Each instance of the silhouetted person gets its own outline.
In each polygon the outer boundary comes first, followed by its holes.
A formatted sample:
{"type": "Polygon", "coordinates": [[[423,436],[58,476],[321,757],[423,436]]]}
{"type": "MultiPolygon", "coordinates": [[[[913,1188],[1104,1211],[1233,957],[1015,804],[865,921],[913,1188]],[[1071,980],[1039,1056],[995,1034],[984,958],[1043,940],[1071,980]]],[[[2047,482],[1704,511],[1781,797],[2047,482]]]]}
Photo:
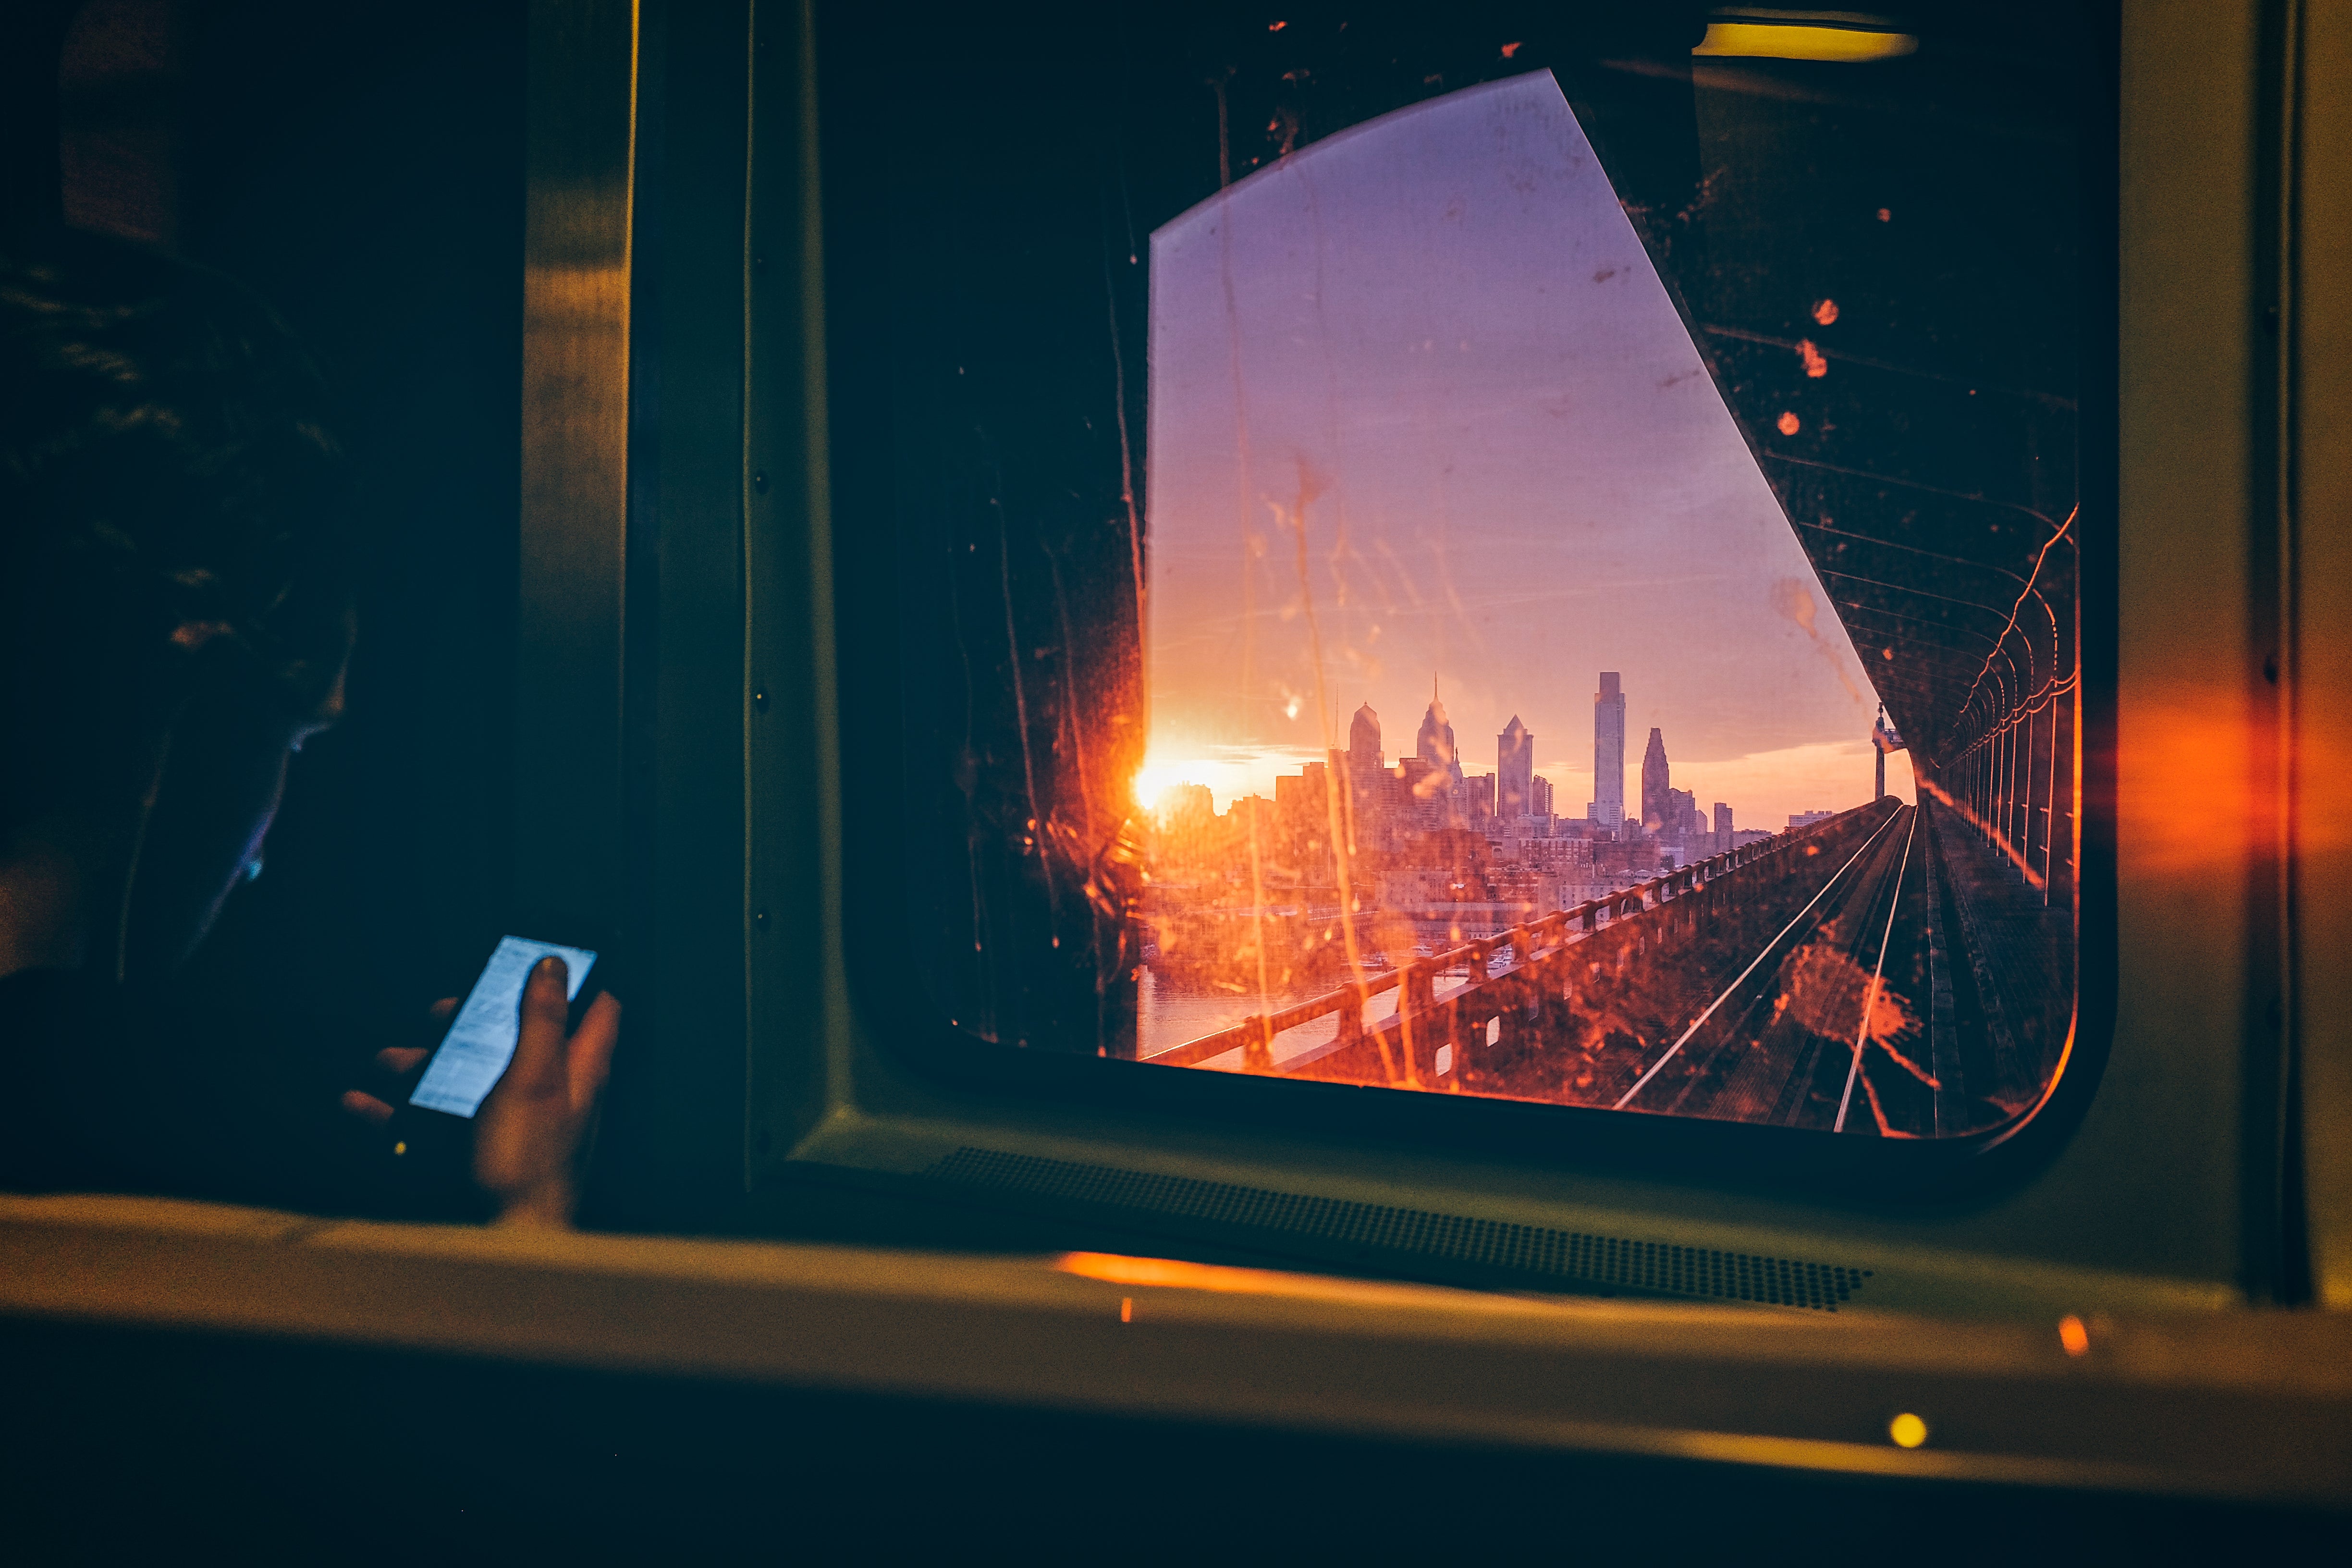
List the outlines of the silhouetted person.
{"type": "MultiPolygon", "coordinates": [[[[163,983],[201,942],[232,888],[256,861],[295,750],[340,716],[354,624],[337,453],[320,378],[290,334],[256,299],[226,279],[121,242],[65,234],[0,255],[0,1186],[153,1191],[332,1207],[379,1202],[347,1117],[387,1118],[383,1100],[352,1090],[341,1106],[268,1068],[235,1026],[174,1006],[163,983]]],[[[603,996],[567,1039],[562,965],[531,978],[514,1065],[478,1114],[472,1175],[490,1212],[511,1220],[567,1223],[573,1205],[573,1157],[617,1039],[618,1005],[603,996]]],[[[386,1074],[412,1072],[425,1051],[394,1047],[378,1057],[386,1074]]]]}

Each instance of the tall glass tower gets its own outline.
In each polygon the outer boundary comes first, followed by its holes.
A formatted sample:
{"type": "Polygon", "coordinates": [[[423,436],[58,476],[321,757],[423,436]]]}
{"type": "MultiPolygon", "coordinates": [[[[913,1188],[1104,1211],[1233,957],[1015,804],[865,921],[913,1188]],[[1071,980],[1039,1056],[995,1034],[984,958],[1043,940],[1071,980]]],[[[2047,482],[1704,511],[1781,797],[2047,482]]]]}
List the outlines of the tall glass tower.
{"type": "Polygon", "coordinates": [[[1614,837],[1624,822],[1625,703],[1619,672],[1601,672],[1594,714],[1594,746],[1595,797],[1589,806],[1589,817],[1614,837]]]}

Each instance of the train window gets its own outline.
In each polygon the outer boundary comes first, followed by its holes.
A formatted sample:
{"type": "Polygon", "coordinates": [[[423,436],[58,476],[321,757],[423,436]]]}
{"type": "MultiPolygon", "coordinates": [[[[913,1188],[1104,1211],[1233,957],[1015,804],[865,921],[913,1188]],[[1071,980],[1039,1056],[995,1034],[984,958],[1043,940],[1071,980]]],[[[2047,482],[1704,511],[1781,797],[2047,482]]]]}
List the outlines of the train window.
{"type": "Polygon", "coordinates": [[[1177,1068],[1914,1139],[1991,1134],[2031,1112],[2053,1085],[2073,1036],[2080,825],[2076,344],[2083,318],[2075,23],[2063,8],[1935,7],[1903,21],[1662,7],[1639,20],[1502,6],[1453,14],[1153,9],[930,26],[836,24],[827,134],[888,75],[894,114],[834,163],[836,253],[872,255],[838,320],[841,511],[893,552],[902,796],[893,797],[910,941],[939,1009],[972,1043],[1177,1068]]]}

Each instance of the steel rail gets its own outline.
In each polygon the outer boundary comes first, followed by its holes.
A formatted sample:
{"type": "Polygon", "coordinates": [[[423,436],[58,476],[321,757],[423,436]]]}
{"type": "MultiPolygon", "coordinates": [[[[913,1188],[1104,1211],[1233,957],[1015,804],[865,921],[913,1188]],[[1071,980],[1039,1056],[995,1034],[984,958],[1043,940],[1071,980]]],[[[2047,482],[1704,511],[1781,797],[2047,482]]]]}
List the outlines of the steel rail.
{"type": "Polygon", "coordinates": [[[1612,1109],[1622,1110],[1683,1047],[1687,1041],[1748,978],[1784,937],[1799,924],[1864,854],[1885,834],[1895,819],[1892,815],[1832,877],[1795,917],[1760,950],[1756,959],[1702,1012],[1658,1060],[1613,1104],[1612,1109]]]}
{"type": "Polygon", "coordinates": [[[1919,816],[1915,804],[1890,902],[1888,918],[1857,1031],[1849,1072],[1832,1131],[1842,1132],[1845,1123],[1864,1048],[1883,978],[1884,966],[1891,941],[1892,928],[1899,910],[1902,887],[1919,816]]]}

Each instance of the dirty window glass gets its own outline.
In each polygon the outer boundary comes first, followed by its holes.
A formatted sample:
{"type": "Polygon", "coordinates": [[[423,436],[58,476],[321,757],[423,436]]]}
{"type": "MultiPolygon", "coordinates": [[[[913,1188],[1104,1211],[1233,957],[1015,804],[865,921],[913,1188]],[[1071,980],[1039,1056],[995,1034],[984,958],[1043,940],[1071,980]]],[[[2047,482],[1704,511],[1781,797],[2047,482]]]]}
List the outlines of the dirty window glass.
{"type": "Polygon", "coordinates": [[[887,843],[862,872],[895,889],[913,968],[954,1026],[979,1041],[1138,1064],[1914,1138],[1986,1132],[2032,1109],[2052,1083],[2074,1017],[2077,671],[2078,27],[2067,8],[1950,7],[1877,21],[1851,13],[1568,6],[1382,12],[1153,8],[834,24],[827,89],[835,244],[866,258],[838,324],[841,516],[885,552],[898,596],[889,710],[898,763],[887,843]]]}

